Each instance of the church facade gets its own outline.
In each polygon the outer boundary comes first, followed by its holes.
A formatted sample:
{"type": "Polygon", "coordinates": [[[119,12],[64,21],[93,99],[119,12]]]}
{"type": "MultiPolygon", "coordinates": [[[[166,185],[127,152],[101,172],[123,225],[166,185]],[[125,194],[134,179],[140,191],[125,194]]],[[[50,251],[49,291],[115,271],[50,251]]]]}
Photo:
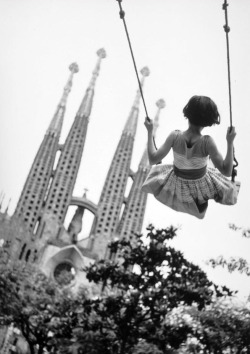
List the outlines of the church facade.
{"type": "MultiPolygon", "coordinates": [[[[147,200],[147,194],[141,192],[141,186],[149,170],[146,148],[140,161],[136,172],[131,172],[131,163],[139,113],[139,107],[141,95],[139,90],[135,93],[135,98],[108,171],[98,204],[94,203],[88,199],[86,193],[81,197],[72,195],[74,188],[84,149],[91,111],[94,101],[95,88],[100,71],[102,61],[106,56],[105,50],[101,49],[97,51],[98,58],[91,79],[75,117],[73,123],[64,143],[59,143],[67,101],[73,82],[73,77],[78,71],[78,66],[75,62],[69,66],[70,74],[60,101],[35,157],[19,199],[13,216],[9,216],[7,210],[0,214],[0,239],[4,242],[6,253],[6,259],[17,260],[35,263],[45,273],[56,280],[60,273],[66,271],[73,275],[69,285],[75,292],[83,285],[87,286],[88,282],[82,268],[100,259],[109,257],[108,243],[115,238],[131,237],[135,233],[141,233],[147,200]],[[93,222],[89,236],[84,243],[78,241],[78,236],[83,227],[83,216],[86,209],[93,214],[93,222]],[[77,208],[67,229],[63,226],[68,209],[72,205],[77,208]],[[125,199],[125,191],[129,177],[133,181],[128,197],[125,199]],[[58,151],[60,156],[57,160],[58,151]]],[[[157,108],[155,122],[156,126],[160,111],[165,105],[163,99],[156,102],[157,108]]],[[[150,73],[146,67],[141,70],[141,84],[143,88],[145,79],[150,73]]]]}

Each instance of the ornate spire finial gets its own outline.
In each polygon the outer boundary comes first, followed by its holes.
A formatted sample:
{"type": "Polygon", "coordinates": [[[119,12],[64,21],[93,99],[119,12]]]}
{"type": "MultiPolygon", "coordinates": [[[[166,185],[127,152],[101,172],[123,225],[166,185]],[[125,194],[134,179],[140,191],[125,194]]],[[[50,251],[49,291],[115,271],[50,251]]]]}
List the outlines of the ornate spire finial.
{"type": "Polygon", "coordinates": [[[79,71],[79,68],[77,63],[75,62],[71,64],[70,64],[69,68],[71,72],[76,73],[79,71]]]}
{"type": "Polygon", "coordinates": [[[65,87],[64,86],[64,91],[61,99],[57,107],[57,109],[51,122],[47,131],[47,133],[57,134],[60,135],[61,130],[62,126],[66,103],[69,93],[71,90],[73,78],[73,75],[79,71],[78,65],[76,63],[72,63],[69,67],[69,69],[71,72],[68,80],[65,87]]]}
{"type": "Polygon", "coordinates": [[[100,64],[102,59],[106,58],[106,52],[104,48],[99,49],[97,52],[96,52],[98,56],[98,61],[94,70],[93,73],[92,79],[91,79],[89,87],[93,89],[94,85],[95,85],[96,79],[99,74],[100,68],[100,64]]]}
{"type": "Polygon", "coordinates": [[[68,95],[71,90],[72,85],[73,75],[79,71],[79,69],[78,64],[74,62],[75,63],[70,64],[69,69],[71,72],[70,76],[65,87],[64,88],[64,92],[61,100],[59,104],[59,106],[65,106],[68,95]]]}
{"type": "Polygon", "coordinates": [[[148,67],[146,66],[144,67],[140,70],[141,75],[142,73],[141,86],[143,87],[146,76],[147,78],[150,74],[150,71],[148,67]]]}
{"type": "Polygon", "coordinates": [[[106,57],[106,51],[102,48],[96,52],[98,56],[98,60],[95,68],[92,74],[92,78],[91,79],[85,95],[79,109],[77,114],[82,116],[84,115],[87,117],[89,117],[91,110],[93,96],[94,92],[94,88],[98,74],[99,76],[100,66],[101,60],[106,57]]]}
{"type": "MultiPolygon", "coordinates": [[[[127,121],[123,132],[131,134],[135,136],[137,125],[138,116],[140,99],[141,99],[141,93],[140,86],[137,91],[135,99],[129,116],[127,121]]],[[[145,78],[145,77],[149,76],[150,72],[148,68],[149,67],[143,67],[140,71],[142,75],[141,81],[140,82],[141,88],[142,90],[145,78]]]]}
{"type": "Polygon", "coordinates": [[[160,99],[156,102],[156,106],[160,109],[165,108],[166,104],[164,100],[165,99],[160,99]]]}
{"type": "Polygon", "coordinates": [[[156,105],[158,108],[157,113],[156,111],[156,115],[154,119],[154,131],[153,129],[154,136],[156,131],[159,126],[159,117],[161,109],[165,108],[166,104],[164,100],[165,99],[159,99],[158,101],[157,99],[156,105]]]}
{"type": "Polygon", "coordinates": [[[142,68],[141,71],[140,71],[143,76],[146,77],[150,75],[150,71],[148,67],[146,66],[142,68]]]}
{"type": "MultiPolygon", "coordinates": [[[[140,71],[140,72],[142,75],[141,82],[140,80],[141,88],[143,88],[144,82],[146,77],[150,75],[150,71],[148,67],[147,66],[143,67],[140,71]]],[[[139,106],[139,102],[141,97],[141,94],[140,89],[138,89],[134,104],[134,105],[132,106],[137,107],[139,106]]]]}
{"type": "Polygon", "coordinates": [[[104,48],[101,48],[97,51],[97,55],[102,59],[106,57],[106,52],[104,48]]]}

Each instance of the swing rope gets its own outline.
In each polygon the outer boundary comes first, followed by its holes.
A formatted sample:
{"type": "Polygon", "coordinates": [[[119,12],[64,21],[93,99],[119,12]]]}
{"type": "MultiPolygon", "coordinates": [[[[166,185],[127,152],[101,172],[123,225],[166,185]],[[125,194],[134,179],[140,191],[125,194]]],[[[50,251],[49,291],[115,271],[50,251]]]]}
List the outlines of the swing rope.
{"type": "Polygon", "coordinates": [[[226,24],[223,27],[226,34],[226,38],[227,56],[228,82],[229,100],[230,118],[230,127],[232,127],[232,102],[231,89],[231,85],[230,66],[230,62],[229,43],[229,36],[230,28],[228,25],[228,16],[227,9],[228,5],[227,0],[224,0],[224,5],[223,3],[222,7],[225,12],[225,20],[226,24]]]}
{"type": "MultiPolygon", "coordinates": [[[[119,12],[120,18],[122,19],[124,26],[130,50],[131,55],[133,62],[134,67],[138,83],[139,88],[143,103],[146,116],[146,120],[150,120],[148,114],[146,105],[145,101],[141,84],[139,77],[134,55],[132,47],[130,38],[127,27],[125,19],[125,12],[123,9],[121,4],[122,0],[117,0],[118,2],[120,11],[119,12]]],[[[156,143],[155,144],[155,139],[153,136],[153,142],[156,150],[157,150],[156,143]]],[[[160,161],[158,164],[159,164],[162,162],[160,161]]]]}
{"type": "Polygon", "coordinates": [[[134,67],[136,74],[137,79],[141,95],[143,103],[146,116],[146,119],[148,119],[148,115],[145,101],[141,84],[139,77],[137,68],[136,64],[132,47],[129,34],[128,31],[125,19],[125,13],[123,9],[121,4],[122,0],[117,0],[119,5],[120,10],[119,14],[121,19],[122,19],[124,26],[128,42],[132,59],[133,61],[134,67]]]}
{"type": "MultiPolygon", "coordinates": [[[[232,103],[231,86],[230,67],[230,61],[229,42],[229,36],[230,28],[228,24],[228,14],[227,9],[228,5],[227,0],[224,0],[224,2],[222,6],[222,8],[225,12],[225,21],[224,30],[226,34],[226,38],[227,56],[227,62],[228,82],[229,101],[230,119],[230,127],[232,130],[232,103]]],[[[235,169],[238,165],[238,162],[235,157],[235,153],[233,151],[234,157],[234,161],[231,179],[233,183],[237,174],[237,170],[235,169]]]]}

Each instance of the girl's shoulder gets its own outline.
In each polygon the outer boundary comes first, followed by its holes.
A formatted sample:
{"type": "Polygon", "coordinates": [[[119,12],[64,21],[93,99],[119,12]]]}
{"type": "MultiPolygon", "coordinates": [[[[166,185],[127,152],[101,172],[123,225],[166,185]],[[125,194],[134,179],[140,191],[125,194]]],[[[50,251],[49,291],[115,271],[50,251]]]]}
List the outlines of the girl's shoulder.
{"type": "Polygon", "coordinates": [[[216,150],[217,152],[217,145],[215,141],[211,136],[207,135],[206,138],[206,143],[207,149],[209,152],[210,153],[215,151],[216,150]]]}
{"type": "Polygon", "coordinates": [[[210,155],[211,146],[214,146],[215,144],[214,140],[213,139],[210,135],[203,135],[202,137],[202,141],[204,152],[208,155],[210,155]]]}
{"type": "Polygon", "coordinates": [[[175,151],[180,149],[182,150],[183,141],[182,134],[183,132],[181,130],[177,129],[171,132],[169,136],[171,143],[171,145],[174,150],[175,151]]]}
{"type": "Polygon", "coordinates": [[[180,136],[183,132],[181,130],[175,129],[177,130],[174,130],[169,134],[175,137],[180,136]]]}
{"type": "Polygon", "coordinates": [[[202,138],[204,143],[208,144],[209,145],[214,144],[215,143],[213,138],[209,135],[203,135],[202,138]]]}
{"type": "Polygon", "coordinates": [[[210,135],[202,135],[202,139],[206,142],[208,142],[212,140],[213,140],[210,135]]]}
{"type": "Polygon", "coordinates": [[[182,131],[177,129],[175,130],[173,130],[170,134],[169,136],[171,137],[173,145],[178,139],[178,137],[180,137],[182,133],[182,131]]]}

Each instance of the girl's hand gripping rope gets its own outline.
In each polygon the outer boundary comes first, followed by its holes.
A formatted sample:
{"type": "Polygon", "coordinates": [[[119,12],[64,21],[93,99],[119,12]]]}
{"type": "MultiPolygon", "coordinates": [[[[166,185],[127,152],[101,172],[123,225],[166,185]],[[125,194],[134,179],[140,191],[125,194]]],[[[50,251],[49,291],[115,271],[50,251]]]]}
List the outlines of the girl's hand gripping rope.
{"type": "Polygon", "coordinates": [[[149,117],[146,117],[144,124],[148,132],[148,133],[152,133],[153,131],[153,127],[154,127],[153,123],[153,119],[152,121],[149,117]]]}
{"type": "Polygon", "coordinates": [[[235,138],[236,134],[235,127],[232,126],[228,128],[227,132],[226,139],[229,144],[232,144],[235,138]]]}

